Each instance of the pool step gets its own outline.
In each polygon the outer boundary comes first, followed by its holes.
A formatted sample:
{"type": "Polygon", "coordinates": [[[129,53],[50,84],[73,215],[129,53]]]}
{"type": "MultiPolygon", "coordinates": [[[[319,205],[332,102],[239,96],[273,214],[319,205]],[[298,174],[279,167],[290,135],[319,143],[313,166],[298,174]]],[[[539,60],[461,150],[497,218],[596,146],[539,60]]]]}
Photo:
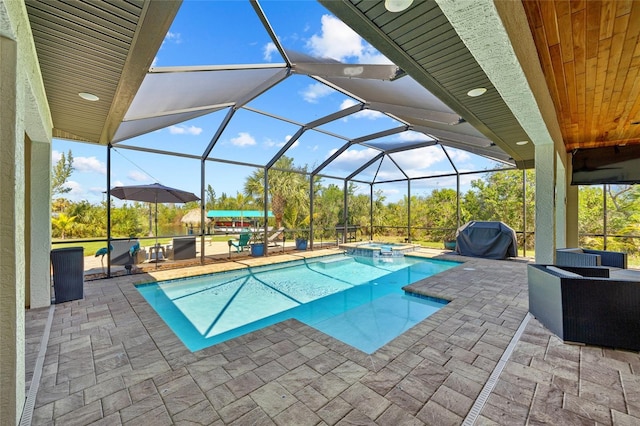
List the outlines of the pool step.
{"type": "Polygon", "coordinates": [[[318,263],[321,268],[325,269],[343,265],[347,262],[352,262],[354,258],[346,257],[340,257],[342,258],[338,258],[320,261],[318,263]]]}

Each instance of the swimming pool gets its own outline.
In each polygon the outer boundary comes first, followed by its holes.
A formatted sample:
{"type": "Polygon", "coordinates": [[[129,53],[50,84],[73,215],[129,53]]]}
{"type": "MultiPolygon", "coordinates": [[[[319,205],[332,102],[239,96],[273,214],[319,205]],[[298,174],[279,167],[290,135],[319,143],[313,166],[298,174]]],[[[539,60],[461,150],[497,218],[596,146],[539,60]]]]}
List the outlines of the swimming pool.
{"type": "Polygon", "coordinates": [[[456,266],[460,263],[410,257],[396,258],[382,262],[371,258],[337,255],[227,272],[191,278],[139,285],[137,289],[187,347],[192,351],[201,349],[290,318],[295,318],[367,353],[371,353],[442,307],[447,301],[419,298],[405,294],[401,287],[456,266]]]}

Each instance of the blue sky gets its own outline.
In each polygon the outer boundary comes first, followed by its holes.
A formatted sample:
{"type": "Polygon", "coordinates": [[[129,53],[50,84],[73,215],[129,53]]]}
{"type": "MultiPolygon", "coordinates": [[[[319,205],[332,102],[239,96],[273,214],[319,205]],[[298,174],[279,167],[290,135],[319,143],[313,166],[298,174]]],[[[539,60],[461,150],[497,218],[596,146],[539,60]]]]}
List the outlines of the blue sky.
{"type": "MultiPolygon", "coordinates": [[[[281,58],[248,1],[187,1],[183,4],[152,64],[156,67],[206,65],[283,63],[281,58]]],[[[284,48],[316,57],[330,58],[349,63],[389,63],[389,61],[316,2],[310,1],[261,1],[261,5],[284,48]]],[[[297,130],[297,126],[245,110],[239,109],[210,156],[227,160],[263,164],[270,159],[297,130]]],[[[305,76],[294,75],[247,105],[298,122],[305,123],[355,104],[354,100],[305,76]]],[[[116,148],[111,155],[111,186],[139,184],[157,182],[200,194],[200,161],[116,148]]],[[[106,188],[106,147],[54,139],[52,162],[57,162],[62,152],[73,151],[75,170],[68,183],[73,190],[64,196],[74,201],[85,200],[94,203],[104,200],[106,188]]],[[[227,112],[224,110],[126,141],[122,144],[201,155],[227,112]]],[[[319,132],[309,131],[286,152],[297,165],[317,166],[345,142],[319,132]]],[[[352,138],[397,126],[398,122],[377,112],[365,110],[353,116],[327,124],[322,129],[352,138]]],[[[429,147],[416,152],[396,154],[395,160],[411,175],[435,175],[454,172],[440,147],[429,147]]],[[[206,184],[212,184],[218,196],[224,192],[232,196],[241,189],[245,178],[256,169],[215,162],[206,162],[206,184]]],[[[348,151],[326,170],[327,174],[344,178],[376,153],[372,149],[362,147],[348,151]]],[[[497,164],[462,151],[450,149],[449,153],[460,171],[493,168],[497,164]]],[[[437,187],[455,187],[455,177],[412,182],[411,195],[424,195],[437,187]]],[[[390,202],[406,195],[406,183],[375,186],[384,192],[390,202]]],[[[378,171],[388,179],[402,177],[388,160],[378,171]]],[[[404,139],[425,138],[421,134],[403,133],[404,139]]],[[[462,176],[463,189],[477,176],[462,176]]],[[[324,182],[342,185],[342,181],[328,179],[324,182]]],[[[361,186],[362,192],[369,194],[368,186],[361,186]]],[[[374,170],[365,171],[364,176],[377,171],[377,164],[374,170]]]]}

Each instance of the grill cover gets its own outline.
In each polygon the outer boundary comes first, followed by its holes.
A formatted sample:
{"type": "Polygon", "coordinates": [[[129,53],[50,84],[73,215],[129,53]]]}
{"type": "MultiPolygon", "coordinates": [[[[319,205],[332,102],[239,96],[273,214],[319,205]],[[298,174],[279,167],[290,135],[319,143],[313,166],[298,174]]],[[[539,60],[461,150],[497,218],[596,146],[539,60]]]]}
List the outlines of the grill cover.
{"type": "Polygon", "coordinates": [[[458,229],[456,238],[457,246],[457,252],[462,255],[492,259],[504,259],[508,257],[517,257],[517,243],[515,231],[511,228],[502,222],[484,221],[470,221],[458,229]]]}

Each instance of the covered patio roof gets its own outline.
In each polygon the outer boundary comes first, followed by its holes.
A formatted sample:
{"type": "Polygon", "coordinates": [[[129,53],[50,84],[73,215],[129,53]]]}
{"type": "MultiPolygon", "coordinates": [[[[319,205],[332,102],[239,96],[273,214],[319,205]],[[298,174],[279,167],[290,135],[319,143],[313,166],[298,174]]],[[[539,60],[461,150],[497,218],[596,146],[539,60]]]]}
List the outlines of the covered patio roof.
{"type": "MultiPolygon", "coordinates": [[[[403,131],[418,131],[426,138],[421,142],[459,148],[522,168],[534,167],[534,144],[563,135],[568,149],[640,142],[637,120],[638,99],[630,83],[639,67],[633,53],[637,42],[638,4],[600,1],[566,11],[561,2],[506,2],[459,5],[443,0],[414,1],[408,9],[395,13],[389,12],[382,1],[320,1],[324,6],[393,61],[394,65],[362,65],[344,64],[308,57],[286,50],[258,0],[249,1],[256,15],[251,22],[238,22],[238,26],[261,24],[282,58],[282,64],[231,65],[176,68],[149,68],[166,32],[182,3],[145,1],[115,5],[91,2],[49,3],[27,0],[26,4],[53,117],[55,137],[105,144],[120,143],[134,136],[220,110],[229,110],[229,118],[252,100],[296,74],[308,76],[357,100],[353,107],[305,124],[279,116],[306,131],[319,131],[322,124],[364,110],[377,111],[397,120],[397,127],[364,138],[386,155],[391,151],[420,147],[387,143],[403,131]],[[483,20],[501,20],[505,30],[485,34],[486,49],[482,51],[474,16],[483,16],[483,20]],[[102,102],[90,104],[76,96],[91,87],[102,102]],[[482,87],[488,89],[484,97],[468,97],[468,90],[482,87]],[[532,36],[514,36],[525,26],[530,26],[532,36]],[[607,64],[624,64],[612,73],[607,64]],[[490,54],[500,47],[500,56],[490,54]],[[590,22],[588,29],[579,22],[590,22]],[[619,110],[620,114],[603,114],[619,110]]],[[[215,133],[201,157],[208,158],[219,134],[215,133]]],[[[344,137],[345,145],[362,144],[364,140],[344,137]]]]}
{"type": "Polygon", "coordinates": [[[395,64],[348,64],[328,59],[315,58],[285,48],[258,1],[250,1],[253,11],[261,24],[283,61],[278,63],[238,64],[171,67],[149,67],[161,42],[155,37],[153,47],[148,41],[143,51],[133,33],[147,34],[147,21],[153,17],[164,26],[153,29],[155,34],[162,33],[178,11],[177,7],[158,8],[153,2],[143,2],[140,8],[129,10],[81,4],[45,7],[35,2],[28,2],[28,9],[34,30],[36,47],[42,62],[68,68],[75,66],[76,61],[63,61],[61,50],[66,46],[52,45],[60,37],[69,38],[60,28],[61,19],[79,22],[73,28],[73,36],[87,49],[96,48],[94,40],[97,31],[116,37],[114,31],[124,17],[132,21],[129,56],[136,55],[136,75],[121,74],[118,82],[103,73],[115,66],[127,70],[132,58],[121,63],[97,64],[92,73],[80,73],[84,81],[68,86],[64,95],[60,92],[58,78],[45,79],[45,84],[59,102],[52,102],[55,131],[54,136],[123,148],[216,161],[229,161],[216,155],[216,144],[225,128],[239,111],[248,111],[297,127],[298,131],[271,157],[264,156],[262,163],[240,161],[243,165],[270,168],[307,132],[320,133],[336,142],[335,153],[311,172],[315,175],[372,183],[386,181],[377,172],[383,164],[396,170],[394,181],[425,177],[406,167],[397,158],[399,153],[417,149],[416,155],[429,155],[430,150],[461,149],[487,158],[498,167],[532,167],[531,154],[523,157],[495,142],[436,96],[421,83],[395,64]],[[306,76],[351,98],[352,105],[307,122],[301,122],[290,116],[252,106],[253,101],[294,76],[306,76]],[[185,153],[178,145],[172,150],[162,150],[130,144],[131,138],[220,111],[227,114],[211,137],[211,142],[198,154],[185,153]],[[73,115],[87,102],[75,95],[95,85],[100,78],[112,82],[115,87],[126,87],[130,97],[111,97],[99,92],[100,104],[112,102],[112,111],[102,118],[73,115]],[[365,112],[382,114],[389,118],[390,126],[358,137],[337,133],[328,124],[365,112]],[[359,148],[372,150],[370,155],[348,176],[336,176],[331,171],[331,162],[359,148]],[[85,30],[81,25],[87,15],[96,16],[95,26],[85,30]],[[125,108],[115,103],[127,102],[125,108]]]}

